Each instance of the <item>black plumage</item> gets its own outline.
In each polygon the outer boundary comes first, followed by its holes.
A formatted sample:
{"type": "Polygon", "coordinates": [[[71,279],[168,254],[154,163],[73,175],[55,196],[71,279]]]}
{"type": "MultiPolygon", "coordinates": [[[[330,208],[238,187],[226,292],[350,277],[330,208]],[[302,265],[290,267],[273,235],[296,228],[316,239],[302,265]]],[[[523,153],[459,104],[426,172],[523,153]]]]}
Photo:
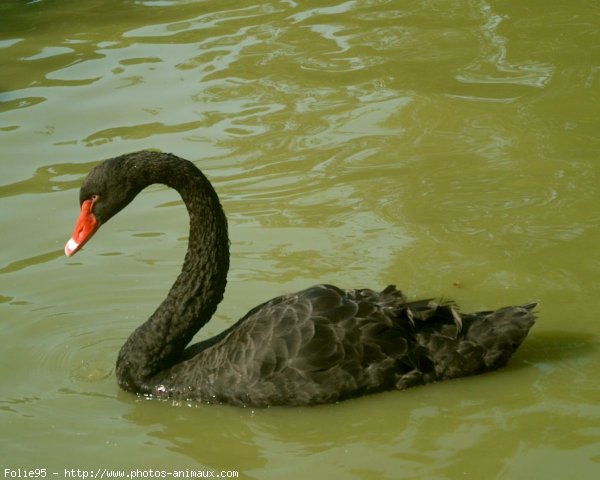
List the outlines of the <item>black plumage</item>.
{"type": "Polygon", "coordinates": [[[525,338],[535,319],[532,311],[536,304],[503,308],[495,311],[462,314],[450,303],[442,304],[427,300],[410,302],[392,285],[379,292],[367,289],[342,289],[329,285],[317,285],[296,293],[275,298],[254,308],[235,324],[215,337],[189,346],[192,337],[211,318],[223,296],[229,264],[229,243],[226,218],[216,193],[204,175],[190,162],[170,154],[143,151],[106,160],[92,170],[81,187],[82,218],[87,208],[96,225],[91,233],[66,248],[67,254],[72,255],[92,236],[95,229],[121,210],[143,189],[150,184],[163,183],[175,189],[181,194],[190,216],[189,244],[182,271],[165,299],[150,318],[133,332],[120,350],[117,362],[118,384],[127,391],[160,397],[255,406],[284,405],[307,405],[340,401],[352,397],[489,371],[503,366],[525,338]]]}

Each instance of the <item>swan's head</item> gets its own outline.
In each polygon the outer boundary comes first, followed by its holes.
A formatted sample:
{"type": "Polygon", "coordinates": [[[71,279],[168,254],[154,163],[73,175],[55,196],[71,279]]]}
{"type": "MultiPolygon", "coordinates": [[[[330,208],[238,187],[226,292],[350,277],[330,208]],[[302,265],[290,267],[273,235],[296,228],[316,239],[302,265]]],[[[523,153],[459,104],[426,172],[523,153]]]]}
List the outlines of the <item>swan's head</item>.
{"type": "Polygon", "coordinates": [[[73,234],[66,244],[64,252],[68,256],[73,256],[94,234],[98,228],[126,206],[148,183],[144,178],[143,158],[152,152],[140,152],[106,160],[95,167],[84,180],[80,190],[80,213],[73,234]]]}

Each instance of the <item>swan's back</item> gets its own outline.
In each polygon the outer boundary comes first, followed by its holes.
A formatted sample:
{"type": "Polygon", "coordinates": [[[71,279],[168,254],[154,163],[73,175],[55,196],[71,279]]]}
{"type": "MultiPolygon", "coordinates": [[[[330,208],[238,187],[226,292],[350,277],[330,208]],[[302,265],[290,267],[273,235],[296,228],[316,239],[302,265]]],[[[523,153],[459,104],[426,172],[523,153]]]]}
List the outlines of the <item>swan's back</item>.
{"type": "Polygon", "coordinates": [[[158,377],[148,387],[148,393],[213,402],[259,406],[274,405],[306,405],[333,402],[374,392],[406,388],[418,384],[480,373],[503,366],[525,337],[534,320],[533,305],[505,308],[498,311],[459,315],[453,307],[428,301],[407,302],[401,293],[391,285],[381,292],[364,289],[343,290],[330,285],[317,285],[294,294],[278,297],[253,309],[237,323],[217,337],[188,348],[185,353],[186,359],[158,377]]]}

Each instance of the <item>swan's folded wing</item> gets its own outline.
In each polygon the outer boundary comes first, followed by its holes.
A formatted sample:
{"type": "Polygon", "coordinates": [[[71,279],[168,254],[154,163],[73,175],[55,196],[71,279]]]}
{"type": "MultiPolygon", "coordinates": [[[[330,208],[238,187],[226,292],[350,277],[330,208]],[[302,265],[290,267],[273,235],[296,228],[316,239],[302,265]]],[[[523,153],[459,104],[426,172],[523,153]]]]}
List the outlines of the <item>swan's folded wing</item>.
{"type": "Polygon", "coordinates": [[[400,293],[395,291],[394,299],[391,290],[381,294],[368,290],[344,290],[328,285],[318,285],[294,294],[278,297],[255,308],[226,332],[219,341],[200,353],[204,374],[209,374],[217,398],[255,405],[322,403],[357,394],[361,390],[365,391],[394,387],[396,380],[395,369],[399,356],[407,355],[408,347],[406,336],[413,334],[409,319],[405,317],[406,330],[397,326],[398,306],[404,301],[400,293]]]}
{"type": "MultiPolygon", "coordinates": [[[[394,314],[389,307],[373,302],[376,298],[369,291],[343,290],[325,285],[318,285],[293,295],[278,298],[259,307],[248,314],[232,332],[228,340],[237,346],[238,352],[229,359],[236,363],[235,369],[240,372],[250,390],[256,391],[259,383],[266,388],[269,384],[282,394],[288,389],[298,391],[300,385],[309,395],[339,395],[342,391],[353,392],[358,388],[380,385],[383,375],[388,375],[396,358],[408,350],[405,332],[393,325],[394,314]]],[[[396,376],[389,375],[390,379],[382,379],[392,387],[396,376]]]]}

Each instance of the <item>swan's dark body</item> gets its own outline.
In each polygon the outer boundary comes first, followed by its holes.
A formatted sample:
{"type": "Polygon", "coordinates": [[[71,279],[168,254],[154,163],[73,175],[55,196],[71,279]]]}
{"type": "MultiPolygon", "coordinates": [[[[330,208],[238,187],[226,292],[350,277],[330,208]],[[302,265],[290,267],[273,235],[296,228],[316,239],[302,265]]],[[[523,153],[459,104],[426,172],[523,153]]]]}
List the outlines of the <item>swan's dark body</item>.
{"type": "Polygon", "coordinates": [[[254,406],[283,405],[306,405],[333,402],[366,394],[490,371],[503,366],[525,338],[534,321],[533,304],[517,307],[506,307],[495,311],[460,314],[449,304],[442,305],[427,301],[408,302],[393,285],[380,292],[364,289],[342,289],[328,285],[316,285],[300,292],[275,298],[253,309],[234,325],[212,339],[188,346],[195,333],[211,318],[223,296],[229,263],[227,222],[216,193],[204,175],[190,162],[170,154],[139,152],[104,161],[92,170],[81,187],[80,203],[93,197],[92,212],[100,226],[123,208],[145,187],[154,183],[164,183],[181,193],[190,215],[189,244],[182,271],[165,299],[150,318],[133,332],[121,349],[117,361],[118,384],[127,391],[161,397],[254,406]]]}

